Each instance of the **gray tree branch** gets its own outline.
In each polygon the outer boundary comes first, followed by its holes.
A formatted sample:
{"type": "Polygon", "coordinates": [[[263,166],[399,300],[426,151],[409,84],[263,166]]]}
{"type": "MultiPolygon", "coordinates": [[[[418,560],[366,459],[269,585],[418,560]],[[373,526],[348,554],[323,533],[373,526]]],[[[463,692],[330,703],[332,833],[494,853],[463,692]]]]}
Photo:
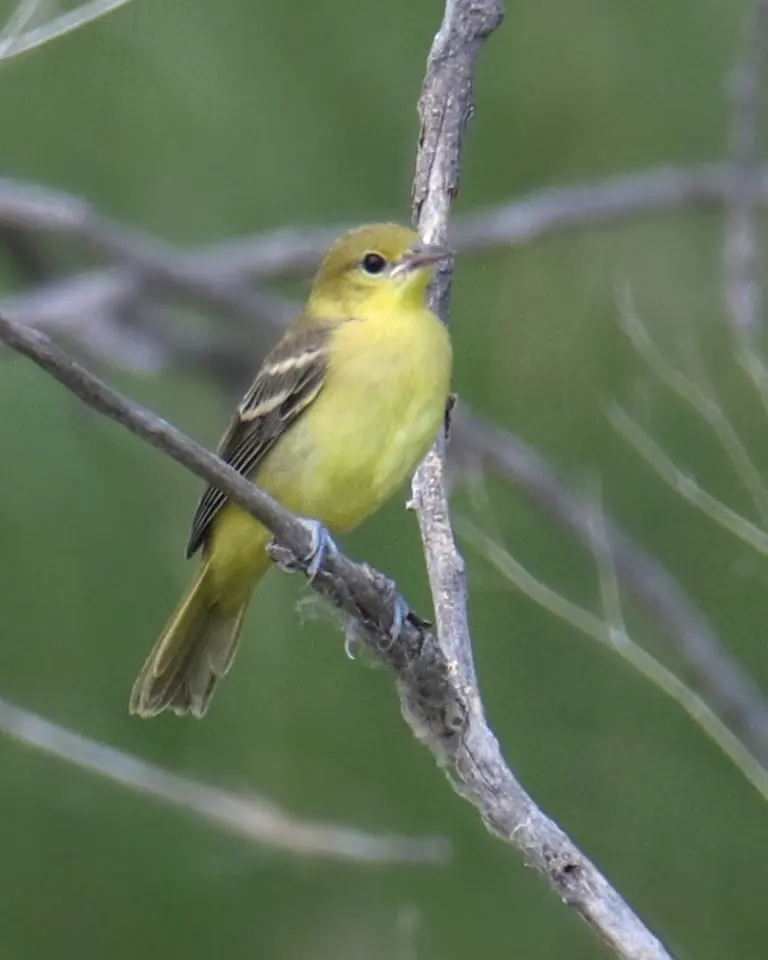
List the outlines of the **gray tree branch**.
{"type": "Polygon", "coordinates": [[[126,283],[141,283],[188,297],[192,295],[203,302],[224,309],[233,316],[279,326],[291,319],[291,306],[282,297],[259,290],[232,276],[224,277],[213,271],[199,271],[194,260],[157,238],[102,216],[84,199],[51,189],[0,178],[0,224],[22,230],[47,233],[80,240],[123,267],[124,273],[114,275],[121,283],[115,290],[123,297],[127,296],[126,283]]]}
{"type": "Polygon", "coordinates": [[[450,855],[450,843],[438,838],[413,839],[395,836],[373,836],[346,826],[318,823],[297,819],[273,804],[250,794],[247,798],[170,772],[90,738],[85,737],[0,698],[0,731],[11,738],[103,778],[143,794],[174,808],[183,810],[253,842],[287,853],[307,857],[324,857],[374,864],[391,864],[407,862],[441,863],[450,855]]]}
{"type": "Polygon", "coordinates": [[[29,52],[78,29],[126,5],[131,0],[90,0],[71,10],[54,17],[43,24],[27,29],[28,22],[36,17],[42,4],[41,0],[21,0],[17,12],[11,19],[0,41],[0,61],[29,52]]]}
{"type": "MultiPolygon", "coordinates": [[[[620,958],[668,958],[668,952],[591,862],[575,846],[564,832],[539,809],[509,769],[487,721],[475,674],[467,609],[467,594],[464,563],[456,547],[450,521],[444,471],[444,441],[441,437],[417,471],[412,484],[412,506],[417,511],[432,593],[437,627],[434,643],[449,671],[443,680],[451,689],[448,737],[434,728],[417,704],[411,703],[412,691],[401,685],[402,703],[414,729],[446,767],[453,787],[478,810],[489,830],[511,844],[549,881],[554,891],[588,923],[620,958]]],[[[462,138],[473,109],[473,82],[478,56],[485,41],[500,25],[504,15],[500,0],[447,0],[443,20],[430,51],[419,106],[421,132],[413,185],[414,220],[425,240],[439,243],[447,240],[449,214],[459,186],[462,138]]],[[[447,323],[452,269],[450,264],[437,278],[431,295],[433,307],[447,323]]]]}
{"type": "MultiPolygon", "coordinates": [[[[282,299],[243,286],[248,280],[262,283],[314,269],[331,241],[352,224],[282,229],[231,240],[185,252],[99,214],[84,200],[60,191],[0,177],[0,225],[27,231],[75,238],[121,265],[82,275],[85,288],[100,284],[102,309],[137,296],[151,284],[154,294],[173,293],[203,301],[246,319],[255,319],[278,327],[289,318],[290,308],[282,299]]],[[[690,168],[666,168],[616,176],[601,183],[549,188],[458,218],[448,232],[449,244],[459,252],[480,253],[497,247],[526,245],[552,234],[618,222],[633,217],[681,208],[718,208],[746,197],[755,205],[768,205],[768,169],[761,168],[745,189],[743,179],[728,165],[704,165],[690,168]]],[[[52,300],[58,292],[54,283],[48,291],[52,300]]],[[[44,317],[43,303],[39,303],[37,316],[44,317]]]]}

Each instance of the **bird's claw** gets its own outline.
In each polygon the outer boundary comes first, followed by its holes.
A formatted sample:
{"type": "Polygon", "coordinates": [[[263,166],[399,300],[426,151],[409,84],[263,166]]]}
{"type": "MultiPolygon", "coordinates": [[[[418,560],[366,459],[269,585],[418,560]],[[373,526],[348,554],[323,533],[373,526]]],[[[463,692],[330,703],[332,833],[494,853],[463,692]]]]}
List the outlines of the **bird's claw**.
{"type": "MultiPolygon", "coordinates": [[[[386,579],[383,584],[391,591],[393,607],[393,618],[387,634],[392,642],[397,641],[407,622],[416,625],[422,621],[413,613],[408,604],[401,595],[397,593],[395,583],[386,579]]],[[[348,658],[352,660],[356,660],[356,649],[363,641],[359,626],[354,620],[350,620],[345,631],[344,650],[348,658]]]]}
{"type": "Polygon", "coordinates": [[[361,638],[358,631],[356,622],[350,619],[345,631],[344,642],[344,651],[349,660],[356,660],[356,655],[355,649],[361,642],[361,638]]]}
{"type": "Polygon", "coordinates": [[[408,604],[405,600],[399,593],[395,592],[393,603],[393,620],[388,632],[390,637],[394,641],[399,637],[405,625],[407,619],[410,613],[410,608],[408,604]]]}
{"type": "Polygon", "coordinates": [[[378,586],[392,603],[392,622],[387,631],[391,640],[397,640],[408,622],[417,626],[421,619],[413,613],[408,603],[398,591],[396,583],[377,572],[375,578],[378,586]]]}
{"type": "Polygon", "coordinates": [[[323,563],[327,558],[329,554],[337,551],[337,547],[324,526],[316,520],[307,518],[297,518],[310,535],[310,548],[304,556],[298,556],[275,540],[270,541],[267,547],[267,553],[274,563],[282,570],[287,573],[293,573],[304,570],[310,581],[315,579],[323,563]]]}
{"type": "Polygon", "coordinates": [[[320,522],[312,519],[301,518],[300,521],[310,534],[311,540],[310,548],[303,561],[306,565],[306,573],[310,582],[314,580],[328,555],[337,552],[337,547],[327,530],[320,522]]]}

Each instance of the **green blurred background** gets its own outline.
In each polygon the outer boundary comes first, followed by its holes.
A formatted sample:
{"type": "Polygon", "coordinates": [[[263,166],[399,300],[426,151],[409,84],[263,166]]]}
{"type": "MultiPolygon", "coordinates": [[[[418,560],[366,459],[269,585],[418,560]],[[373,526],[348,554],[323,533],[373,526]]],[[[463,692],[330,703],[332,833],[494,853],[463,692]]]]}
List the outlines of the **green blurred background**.
{"type": "MultiPolygon", "coordinates": [[[[0,739],[0,955],[18,959],[159,957],[370,958],[598,958],[608,952],[512,850],[491,838],[402,722],[389,676],[345,658],[337,626],[296,613],[303,585],[277,573],[253,604],[241,654],[205,722],[131,719],[125,705],[136,671],[190,573],[182,551],[200,485],[190,475],[111,424],[91,414],[28,363],[5,357],[0,366],[0,695],[67,726],[177,771],[233,790],[262,794],[299,815],[380,831],[449,837],[456,849],[449,866],[374,867],[284,856],[258,847],[7,740],[0,739]]],[[[281,226],[407,217],[417,126],[415,103],[441,3],[367,0],[138,0],[100,23],[0,67],[0,173],[80,193],[106,213],[183,245],[281,226]]],[[[479,411],[530,441],[579,487],[599,475],[605,504],[679,579],[753,676],[768,689],[764,564],[669,493],[607,424],[605,403],[642,396],[668,449],[729,504],[748,513],[750,505],[712,437],[648,376],[617,327],[617,290],[630,283],[642,317],[671,351],[679,338],[692,336],[764,475],[768,475],[765,416],[737,370],[724,333],[720,215],[683,210],[460,261],[454,288],[455,389],[479,411]]],[[[714,960],[768,957],[768,815],[763,801],[682,712],[614,658],[523,598],[467,547],[477,665],[491,721],[519,777],[680,956],[714,960]]],[[[738,48],[746,7],[721,0],[510,0],[505,24],[481,57],[457,214],[549,185],[572,183],[648,166],[712,160],[723,156],[727,115],[724,81],[738,48]]],[[[482,517],[535,573],[584,606],[599,609],[591,561],[509,488],[489,479],[482,517]]],[[[111,381],[212,446],[228,416],[229,399],[204,379],[174,371],[148,378],[102,368],[111,381]]],[[[430,605],[415,526],[399,498],[344,545],[394,575],[418,610],[430,605]]],[[[674,666],[680,666],[653,623],[632,615],[633,634],[674,666]]],[[[472,498],[458,488],[454,509],[472,516],[472,498]]],[[[16,5],[0,0],[1,19],[16,5]]]]}

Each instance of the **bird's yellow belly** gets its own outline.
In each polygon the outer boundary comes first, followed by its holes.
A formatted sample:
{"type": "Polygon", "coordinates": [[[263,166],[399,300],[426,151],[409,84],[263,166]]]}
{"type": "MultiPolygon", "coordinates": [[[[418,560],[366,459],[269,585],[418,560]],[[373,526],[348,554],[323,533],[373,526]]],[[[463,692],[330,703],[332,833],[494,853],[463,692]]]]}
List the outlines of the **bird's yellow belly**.
{"type": "Polygon", "coordinates": [[[278,491],[281,502],[293,512],[318,519],[333,531],[342,532],[354,528],[372,513],[400,487],[426,452],[436,435],[443,416],[445,396],[425,395],[425,391],[392,395],[389,391],[374,390],[362,401],[355,397],[359,410],[350,418],[349,398],[338,385],[329,389],[286,435],[265,461],[254,480],[268,492],[278,491]],[[336,424],[329,435],[328,423],[336,424]]]}
{"type": "MultiPolygon", "coordinates": [[[[385,328],[379,340],[372,342],[363,325],[349,323],[335,340],[344,361],[334,368],[333,357],[325,386],[315,401],[276,443],[251,479],[293,513],[318,520],[334,532],[350,531],[380,507],[404,482],[434,441],[443,419],[450,378],[451,354],[447,333],[437,318],[425,311],[409,340],[388,336],[385,328]],[[343,343],[342,338],[353,341],[362,334],[361,343],[343,343]]],[[[264,547],[270,534],[236,505],[226,504],[214,524],[211,547],[221,567],[260,571],[265,564],[264,547]]]]}

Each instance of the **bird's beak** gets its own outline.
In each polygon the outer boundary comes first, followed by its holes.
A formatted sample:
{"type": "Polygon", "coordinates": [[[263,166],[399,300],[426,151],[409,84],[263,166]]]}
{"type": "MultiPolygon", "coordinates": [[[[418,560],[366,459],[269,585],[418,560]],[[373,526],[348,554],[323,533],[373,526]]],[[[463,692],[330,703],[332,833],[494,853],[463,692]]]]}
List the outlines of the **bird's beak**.
{"type": "Polygon", "coordinates": [[[453,256],[453,251],[444,246],[433,244],[417,243],[397,261],[391,272],[392,277],[403,277],[425,267],[436,264],[453,256]]]}

